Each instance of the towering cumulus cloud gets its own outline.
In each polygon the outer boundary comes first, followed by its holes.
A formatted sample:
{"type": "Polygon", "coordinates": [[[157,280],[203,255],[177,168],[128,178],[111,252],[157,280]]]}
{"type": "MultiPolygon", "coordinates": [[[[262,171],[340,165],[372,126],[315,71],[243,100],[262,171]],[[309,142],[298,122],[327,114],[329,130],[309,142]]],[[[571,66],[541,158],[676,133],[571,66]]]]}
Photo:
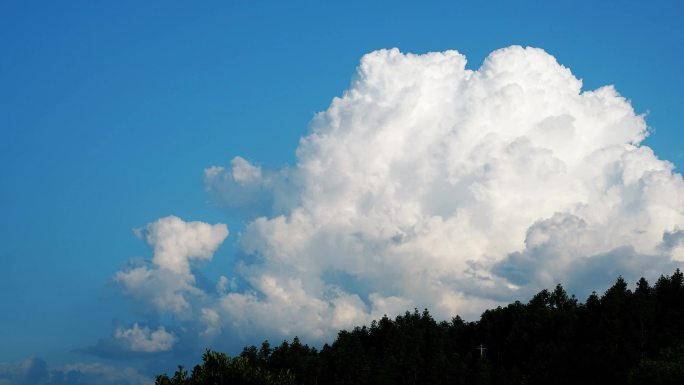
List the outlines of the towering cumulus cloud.
{"type": "MultiPolygon", "coordinates": [[[[583,92],[581,81],[542,49],[513,47],[492,52],[478,70],[466,70],[466,57],[454,51],[416,55],[385,49],[363,56],[351,87],[312,120],[310,134],[300,140],[296,166],[277,170],[264,169],[237,156],[228,167],[214,166],[205,170],[205,184],[213,199],[236,215],[253,215],[238,240],[246,259],[237,264],[236,272],[247,287],[225,285],[235,277],[223,278],[202,309],[191,315],[198,323],[197,333],[277,334],[321,338],[345,328],[416,307],[427,307],[439,318],[476,315],[487,306],[527,296],[541,288],[562,283],[580,296],[588,289],[608,285],[619,273],[630,279],[664,273],[684,259],[684,182],[671,163],[658,159],[651,149],[640,144],[649,132],[643,116],[635,113],[629,102],[610,86],[583,92]]],[[[187,249],[172,251],[148,240],[155,248],[154,262],[177,274],[187,272],[187,249]]],[[[172,295],[160,298],[160,308],[181,312],[188,307],[172,295]]],[[[134,270],[118,278],[130,288],[150,278],[134,270]]],[[[189,281],[184,293],[197,289],[189,281]]]]}

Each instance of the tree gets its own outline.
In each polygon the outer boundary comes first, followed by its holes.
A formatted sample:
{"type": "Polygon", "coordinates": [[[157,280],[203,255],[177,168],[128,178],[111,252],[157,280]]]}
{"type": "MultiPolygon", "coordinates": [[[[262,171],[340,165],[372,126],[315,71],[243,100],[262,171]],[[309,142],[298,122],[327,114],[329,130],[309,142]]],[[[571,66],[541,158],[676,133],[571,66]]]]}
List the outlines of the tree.
{"type": "Polygon", "coordinates": [[[500,385],[541,384],[672,384],[681,382],[684,372],[684,274],[677,269],[672,276],[661,276],[653,287],[643,278],[637,282],[633,293],[622,276],[600,297],[595,291],[581,304],[558,284],[553,291],[542,290],[525,303],[518,301],[483,312],[478,321],[466,322],[457,315],[449,321],[436,322],[427,310],[407,312],[393,319],[385,316],[367,326],[361,326],[339,332],[336,339],[319,351],[302,343],[297,336],[274,348],[265,340],[259,349],[248,345],[237,358],[232,358],[222,353],[207,350],[190,375],[181,365],[172,377],[157,376],[157,385],[241,384],[260,385],[354,385],[358,384],[389,385],[495,384],[500,385]],[[481,344],[486,348],[482,356],[475,348],[481,344]]]}

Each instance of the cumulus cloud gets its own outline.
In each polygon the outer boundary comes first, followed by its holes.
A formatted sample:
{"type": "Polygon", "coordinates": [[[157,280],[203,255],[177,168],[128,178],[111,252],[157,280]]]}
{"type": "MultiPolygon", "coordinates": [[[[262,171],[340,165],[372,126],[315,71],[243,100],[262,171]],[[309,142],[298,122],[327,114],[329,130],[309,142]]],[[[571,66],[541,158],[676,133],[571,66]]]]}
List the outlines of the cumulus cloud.
{"type": "Polygon", "coordinates": [[[168,216],[148,225],[143,229],[138,229],[134,232],[153,249],[152,261],[132,261],[128,267],[116,273],[114,280],[122,286],[124,293],[138,300],[150,303],[158,310],[173,313],[179,316],[186,316],[191,309],[194,301],[204,296],[203,292],[195,286],[195,277],[191,272],[190,265],[193,260],[210,260],[217,249],[229,234],[225,224],[213,225],[198,221],[186,222],[175,216],[168,216]]]}
{"type": "Polygon", "coordinates": [[[154,252],[152,262],[159,267],[181,274],[188,274],[190,270],[190,259],[207,260],[211,259],[215,251],[228,235],[228,228],[223,224],[211,225],[200,221],[186,222],[175,216],[167,216],[147,225],[145,229],[136,229],[136,233],[152,247],[154,252]]]}
{"type": "Polygon", "coordinates": [[[99,340],[96,345],[79,350],[80,352],[92,354],[102,357],[109,358],[113,358],[139,356],[171,351],[179,339],[173,332],[168,331],[163,325],[154,330],[146,326],[141,327],[138,323],[134,323],[130,328],[117,327],[113,333],[109,338],[99,340]]]}
{"type": "Polygon", "coordinates": [[[230,169],[219,166],[213,166],[204,170],[204,186],[211,199],[220,206],[229,209],[229,213],[248,219],[252,219],[258,216],[284,213],[299,202],[298,189],[294,180],[296,176],[288,166],[278,170],[265,170],[239,156],[235,156],[231,161],[230,169]]]}
{"type": "Polygon", "coordinates": [[[204,172],[205,187],[215,202],[250,218],[238,241],[244,259],[236,263],[236,275],[220,279],[215,293],[204,293],[188,278],[169,292],[161,270],[187,278],[190,256],[207,259],[226,235],[202,225],[203,246],[184,245],[191,237],[177,236],[187,230],[160,231],[148,226],[144,237],[154,250],[151,266],[140,266],[117,275],[117,280],[140,300],[158,301],[158,310],[190,315],[197,334],[298,335],[314,339],[326,338],[338,330],[423,305],[443,319],[458,314],[474,318],[485,308],[561,282],[581,292],[607,285],[620,273],[627,278],[659,273],[683,260],[681,228],[684,224],[684,182],[671,163],[661,160],[642,142],[649,132],[644,118],[611,86],[583,92],[582,82],[544,50],[514,46],[492,52],[477,71],[466,68],[466,58],[455,50],[414,56],[391,48],[364,55],[349,89],[312,120],[309,134],[299,142],[296,165],[271,171],[236,156],[228,167],[212,166],[204,172]],[[227,284],[238,277],[247,287],[227,284]]]}
{"type": "Polygon", "coordinates": [[[264,207],[264,201],[268,201],[268,187],[270,183],[269,179],[263,177],[261,168],[250,163],[242,157],[236,156],[231,162],[230,170],[220,166],[215,166],[205,169],[204,174],[205,187],[211,198],[223,206],[237,208],[243,210],[247,207],[254,206],[264,207]]]}
{"type": "Polygon", "coordinates": [[[670,254],[661,252],[667,247],[670,233],[666,232],[659,246],[654,248],[652,254],[644,254],[637,252],[633,244],[616,242],[607,238],[597,229],[591,229],[586,221],[574,215],[556,213],[550,218],[535,223],[528,229],[523,250],[510,253],[500,262],[493,266],[492,271],[514,284],[534,289],[553,286],[556,282],[562,282],[573,291],[582,291],[583,295],[596,284],[604,285],[620,275],[634,281],[642,276],[652,277],[672,271],[676,266],[670,254]]]}

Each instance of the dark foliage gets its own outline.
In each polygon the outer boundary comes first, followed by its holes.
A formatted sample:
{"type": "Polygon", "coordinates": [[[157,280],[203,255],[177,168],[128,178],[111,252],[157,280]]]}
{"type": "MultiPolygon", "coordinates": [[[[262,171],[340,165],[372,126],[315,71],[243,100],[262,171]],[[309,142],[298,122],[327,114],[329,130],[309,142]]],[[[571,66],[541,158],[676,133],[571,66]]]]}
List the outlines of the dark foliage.
{"type": "Polygon", "coordinates": [[[542,290],[526,304],[518,302],[484,312],[478,322],[466,322],[457,316],[450,321],[435,322],[427,310],[410,312],[391,320],[386,316],[370,325],[339,332],[336,340],[319,351],[301,343],[297,337],[272,349],[266,340],[260,348],[246,347],[240,356],[232,359],[221,353],[206,351],[202,364],[195,367],[190,376],[181,366],[172,378],[162,375],[157,378],[157,385],[220,384],[384,385],[453,384],[682,384],[684,377],[684,275],[678,270],[671,276],[661,276],[652,288],[643,277],[632,292],[621,276],[601,297],[594,292],[582,305],[559,285],[552,291],[542,290]]]}

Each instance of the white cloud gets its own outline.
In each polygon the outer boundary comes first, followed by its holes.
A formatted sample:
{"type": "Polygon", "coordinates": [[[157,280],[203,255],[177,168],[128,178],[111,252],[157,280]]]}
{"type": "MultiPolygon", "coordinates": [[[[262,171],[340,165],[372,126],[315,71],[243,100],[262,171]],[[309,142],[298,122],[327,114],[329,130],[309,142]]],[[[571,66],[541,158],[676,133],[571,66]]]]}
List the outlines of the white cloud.
{"type": "Polygon", "coordinates": [[[156,309],[163,312],[170,312],[181,317],[186,316],[191,311],[193,301],[205,297],[204,293],[195,286],[195,276],[190,274],[180,274],[167,269],[147,265],[139,266],[134,265],[129,268],[116,273],[113,280],[120,284],[124,293],[137,300],[151,304],[156,309]]]}
{"type": "Polygon", "coordinates": [[[203,308],[201,311],[200,321],[205,325],[205,329],[199,335],[212,337],[217,335],[221,333],[221,328],[220,317],[216,310],[209,308],[203,308]]]}
{"type": "MultiPolygon", "coordinates": [[[[684,226],[684,182],[671,163],[658,159],[650,148],[639,145],[649,132],[643,116],[635,113],[629,102],[610,86],[582,92],[582,82],[544,50],[514,46],[493,52],[478,70],[467,70],[465,57],[454,51],[414,55],[385,49],[363,56],[351,87],[312,120],[310,133],[299,142],[296,166],[269,171],[236,156],[229,169],[218,166],[205,169],[205,186],[213,200],[239,214],[254,215],[238,239],[243,253],[249,256],[236,264],[237,277],[249,287],[226,289],[235,276],[222,280],[210,297],[189,281],[185,283],[199,294],[187,295],[192,289],[180,289],[185,304],[172,294],[169,298],[179,313],[195,308],[189,303],[201,297],[202,309],[194,312],[198,334],[226,333],[261,336],[270,334],[303,336],[318,339],[387,313],[391,315],[413,307],[427,307],[441,319],[458,314],[474,318],[486,307],[515,298],[523,299],[533,291],[561,282],[582,291],[605,286],[619,273],[629,278],[670,266],[682,243],[673,234],[684,226]]],[[[147,241],[155,248],[154,263],[185,275],[190,252],[185,248],[157,250],[162,241],[147,241]]],[[[127,287],[141,287],[150,280],[147,268],[119,281],[127,287]]]]}
{"type": "Polygon", "coordinates": [[[175,216],[167,216],[147,225],[144,230],[135,232],[142,238],[154,249],[154,255],[152,260],[158,267],[167,269],[180,274],[188,274],[190,270],[190,259],[210,259],[218,247],[228,235],[228,228],[223,224],[211,225],[200,221],[186,222],[175,216]]]}
{"type": "Polygon", "coordinates": [[[141,326],[136,322],[129,328],[117,327],[109,338],[100,339],[94,346],[83,348],[78,350],[79,352],[91,354],[106,358],[131,358],[147,356],[159,353],[171,352],[180,339],[174,332],[169,331],[163,326],[159,326],[156,330],[146,326],[141,326]]]}
{"type": "Polygon", "coordinates": [[[242,157],[236,156],[231,161],[231,168],[227,169],[221,166],[213,166],[204,170],[204,181],[205,189],[213,201],[229,210],[231,214],[251,219],[261,215],[270,215],[274,213],[281,213],[288,210],[299,201],[298,189],[293,178],[296,177],[287,166],[279,170],[264,170],[259,166],[254,165],[242,157]]]}
{"type": "Polygon", "coordinates": [[[264,191],[268,184],[268,180],[264,180],[262,176],[261,168],[251,164],[246,160],[240,157],[235,157],[231,162],[232,169],[228,170],[223,167],[216,166],[205,169],[204,174],[204,178],[206,189],[212,198],[218,201],[221,205],[240,208],[250,205],[260,204],[264,197],[264,191]]]}
{"type": "Polygon", "coordinates": [[[210,260],[217,249],[229,234],[225,224],[212,225],[202,222],[185,222],[176,216],[168,216],[149,224],[142,230],[136,230],[136,234],[147,242],[153,249],[152,263],[133,263],[127,268],[116,273],[113,280],[121,285],[124,293],[137,300],[150,303],[158,310],[172,313],[187,318],[192,307],[192,302],[205,296],[204,292],[195,286],[195,277],[190,270],[191,260],[210,260]]]}
{"type": "Polygon", "coordinates": [[[141,328],[136,322],[131,328],[127,329],[121,328],[117,328],[114,335],[114,339],[124,346],[128,350],[135,352],[143,352],[148,353],[169,351],[178,340],[172,333],[167,332],[163,326],[154,331],[146,327],[141,328]]]}

